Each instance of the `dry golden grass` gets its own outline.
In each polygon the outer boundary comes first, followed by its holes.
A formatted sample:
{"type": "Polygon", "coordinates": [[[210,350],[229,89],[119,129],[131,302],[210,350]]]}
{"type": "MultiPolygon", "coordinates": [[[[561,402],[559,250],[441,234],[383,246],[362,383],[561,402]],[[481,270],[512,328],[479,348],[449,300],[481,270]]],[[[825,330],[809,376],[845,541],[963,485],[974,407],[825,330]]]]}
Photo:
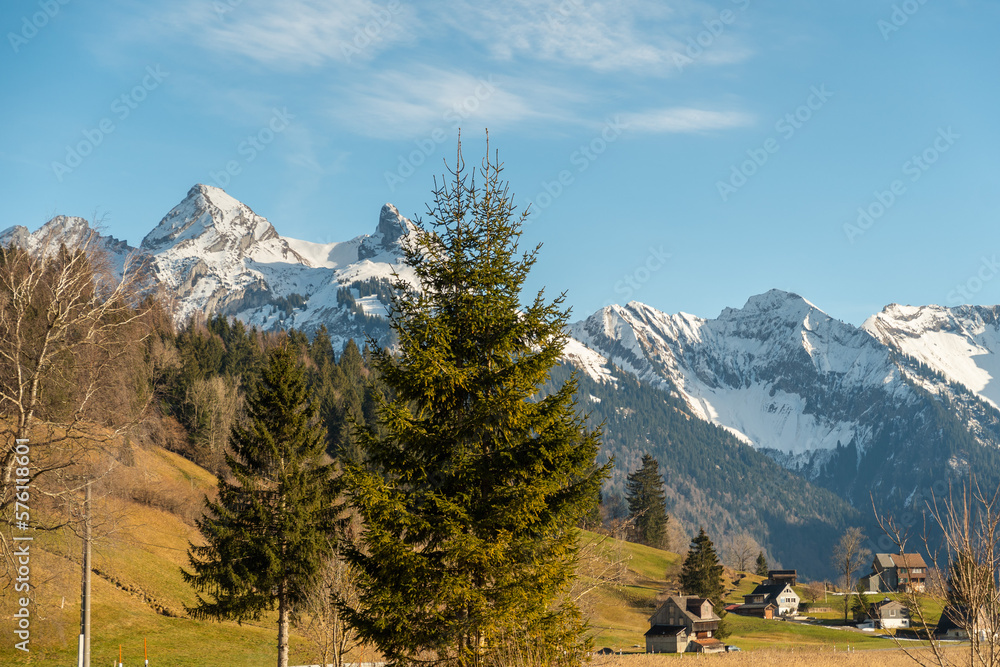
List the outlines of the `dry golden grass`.
{"type": "MultiPolygon", "coordinates": [[[[201,513],[205,493],[214,494],[215,478],[210,473],[174,453],[152,446],[135,446],[127,463],[110,465],[106,454],[96,447],[84,457],[84,463],[105,472],[94,484],[92,505],[94,520],[92,599],[92,665],[110,665],[122,645],[126,664],[142,664],[143,639],[147,640],[152,664],[169,664],[175,667],[204,667],[274,665],[277,628],[273,614],[244,625],[187,619],[183,608],[196,602],[193,589],[181,580],[180,568],[187,565],[188,541],[201,542],[201,537],[192,520],[201,513]]],[[[31,586],[31,653],[15,650],[13,634],[0,644],[0,665],[75,665],[80,611],[81,539],[72,529],[37,532],[30,548],[31,586]]],[[[292,632],[292,660],[301,665],[315,662],[313,652],[298,632],[292,632]]],[[[16,597],[10,589],[0,592],[0,627],[9,628],[16,597]]],[[[34,522],[51,518],[46,513],[65,509],[51,502],[41,509],[31,508],[34,522]]],[[[103,449],[114,452],[122,445],[120,440],[108,439],[112,445],[103,449]]]]}
{"type": "MultiPolygon", "coordinates": [[[[727,667],[761,667],[777,665],[784,667],[865,667],[871,665],[882,667],[916,667],[917,662],[901,650],[895,649],[850,652],[842,651],[803,649],[789,650],[764,650],[704,656],[694,654],[674,655],[650,655],[642,654],[595,657],[591,664],[597,667],[669,667],[679,660],[713,661],[709,664],[727,667]]],[[[947,649],[946,654],[956,665],[963,664],[962,660],[967,654],[960,649],[947,649]]],[[[911,652],[926,665],[936,664],[930,652],[919,650],[911,652]]]]}

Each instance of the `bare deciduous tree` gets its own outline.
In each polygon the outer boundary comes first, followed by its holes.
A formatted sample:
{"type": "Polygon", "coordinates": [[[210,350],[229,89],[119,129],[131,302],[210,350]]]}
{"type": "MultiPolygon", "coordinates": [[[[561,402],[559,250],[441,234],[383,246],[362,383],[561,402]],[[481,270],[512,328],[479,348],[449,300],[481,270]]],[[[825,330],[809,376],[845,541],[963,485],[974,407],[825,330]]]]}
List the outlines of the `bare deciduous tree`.
{"type": "Polygon", "coordinates": [[[355,584],[355,576],[350,566],[336,554],[336,550],[331,543],[330,550],[333,555],[321,567],[311,589],[307,594],[305,604],[307,616],[296,619],[297,624],[318,652],[321,666],[343,667],[345,656],[361,646],[360,638],[346,622],[341,610],[342,605],[356,605],[358,601],[358,590],[355,584]]]}
{"type": "Polygon", "coordinates": [[[724,552],[726,555],[727,564],[736,570],[742,572],[747,572],[761,547],[747,531],[741,531],[741,532],[727,539],[724,546],[724,552]]]}
{"type": "Polygon", "coordinates": [[[803,585],[803,589],[807,600],[811,603],[815,603],[820,597],[825,597],[826,589],[825,584],[821,582],[810,582],[803,585]]]}
{"type": "Polygon", "coordinates": [[[195,435],[195,461],[217,474],[221,473],[225,468],[225,454],[231,428],[240,408],[241,398],[237,380],[217,375],[207,379],[197,378],[187,392],[186,400],[193,407],[194,421],[197,428],[195,435]]]}
{"type": "MultiPolygon", "coordinates": [[[[36,247],[24,248],[12,245],[0,249],[0,427],[7,432],[0,446],[0,523],[10,527],[17,479],[31,490],[32,508],[80,489],[83,476],[94,471],[73,471],[77,466],[92,468],[96,461],[87,452],[111,442],[125,426],[134,424],[150,397],[136,377],[143,367],[142,348],[147,329],[145,316],[151,302],[143,301],[143,273],[138,262],[128,258],[122,267],[112,267],[96,246],[97,234],[91,231],[81,236],[72,248],[57,243],[58,239],[43,239],[36,247]],[[15,455],[18,439],[30,440],[29,475],[14,474],[24,459],[15,455]]],[[[0,551],[9,562],[10,548],[8,536],[0,530],[0,551]]]]}
{"type": "MultiPolygon", "coordinates": [[[[970,639],[967,665],[975,667],[997,667],[1000,663],[1000,595],[997,578],[1000,573],[1000,489],[986,493],[973,477],[958,493],[950,492],[948,498],[938,498],[933,495],[926,508],[927,525],[921,538],[934,572],[945,573],[945,583],[927,587],[923,593],[908,587],[900,596],[912,613],[911,624],[930,644],[931,654],[915,652],[902,645],[898,646],[915,662],[922,665],[943,667],[954,664],[944,652],[925,611],[927,599],[936,598],[945,605],[941,618],[949,620],[970,639]]],[[[880,527],[902,553],[910,532],[892,517],[881,514],[876,510],[876,517],[880,527]]]]}
{"type": "Polygon", "coordinates": [[[871,556],[871,550],[864,546],[867,540],[862,529],[858,527],[850,527],[843,533],[832,554],[831,562],[835,570],[841,578],[844,592],[844,620],[847,621],[850,604],[850,599],[854,590],[855,581],[854,574],[871,556]]]}
{"type": "Polygon", "coordinates": [[[1000,587],[997,579],[1000,572],[1000,489],[985,490],[973,479],[962,488],[960,494],[940,503],[935,499],[928,513],[943,535],[948,559],[948,605],[944,613],[969,636],[970,643],[970,664],[979,667],[997,667],[1000,663],[1000,587]]]}
{"type": "Polygon", "coordinates": [[[679,554],[682,556],[686,555],[691,536],[685,530],[678,520],[668,521],[667,534],[668,534],[665,549],[679,554]]]}
{"type": "Polygon", "coordinates": [[[607,586],[618,586],[624,583],[631,555],[625,550],[625,542],[634,529],[632,519],[617,519],[612,522],[611,529],[608,534],[588,533],[581,533],[576,574],[569,592],[569,597],[580,609],[585,616],[591,616],[594,611],[590,594],[600,587],[607,586]]]}

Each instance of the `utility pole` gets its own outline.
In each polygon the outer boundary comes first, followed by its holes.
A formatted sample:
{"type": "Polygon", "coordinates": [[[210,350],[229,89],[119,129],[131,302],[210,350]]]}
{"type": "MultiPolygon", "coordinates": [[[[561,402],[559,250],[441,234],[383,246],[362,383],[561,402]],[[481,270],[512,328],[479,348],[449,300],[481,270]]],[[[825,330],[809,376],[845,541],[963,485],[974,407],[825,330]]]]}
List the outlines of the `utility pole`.
{"type": "Polygon", "coordinates": [[[78,667],[90,667],[90,636],[91,614],[91,484],[88,480],[86,487],[84,509],[84,537],[81,605],[81,625],[78,652],[78,667]]]}

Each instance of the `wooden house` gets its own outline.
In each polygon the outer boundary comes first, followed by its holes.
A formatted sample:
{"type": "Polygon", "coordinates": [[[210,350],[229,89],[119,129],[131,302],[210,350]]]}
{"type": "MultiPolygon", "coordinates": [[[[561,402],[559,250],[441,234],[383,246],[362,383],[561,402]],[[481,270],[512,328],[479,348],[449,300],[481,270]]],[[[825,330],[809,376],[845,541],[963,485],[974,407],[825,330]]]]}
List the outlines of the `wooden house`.
{"type": "Polygon", "coordinates": [[[785,616],[792,615],[797,612],[800,601],[798,594],[786,583],[784,584],[762,584],[757,586],[753,592],[744,596],[744,603],[736,609],[736,613],[745,616],[753,616],[766,619],[770,619],[776,616],[785,616]]]}
{"type": "Polygon", "coordinates": [[[673,653],[696,652],[712,653],[724,651],[724,644],[713,636],[721,620],[715,613],[710,600],[693,596],[671,596],[659,607],[649,619],[651,628],[646,634],[646,653],[673,653]]]}
{"type": "Polygon", "coordinates": [[[873,561],[871,574],[867,577],[866,589],[884,592],[924,592],[925,588],[928,568],[921,555],[916,553],[907,554],[876,554],[873,561]]]}

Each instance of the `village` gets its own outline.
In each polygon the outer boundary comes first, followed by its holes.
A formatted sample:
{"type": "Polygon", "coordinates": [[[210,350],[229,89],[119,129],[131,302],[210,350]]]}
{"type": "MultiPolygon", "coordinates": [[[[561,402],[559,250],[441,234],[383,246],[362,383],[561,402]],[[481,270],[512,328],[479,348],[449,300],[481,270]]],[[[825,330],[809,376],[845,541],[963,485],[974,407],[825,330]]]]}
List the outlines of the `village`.
{"type": "MultiPolygon", "coordinates": [[[[962,641],[970,639],[961,621],[967,611],[948,605],[941,609],[935,623],[928,622],[931,616],[922,607],[930,570],[920,553],[891,554],[878,552],[872,559],[869,572],[859,579],[855,592],[831,591],[825,583],[800,586],[796,569],[772,569],[756,584],[747,573],[735,573],[732,587],[727,593],[722,613],[774,622],[830,626],[867,635],[911,641],[929,639],[962,641]],[[742,595],[743,602],[728,602],[748,588],[747,584],[754,586],[742,595]],[[823,586],[822,599],[817,595],[815,586],[823,586]],[[803,601],[806,594],[814,599],[810,602],[803,601]]],[[[645,635],[645,653],[697,653],[706,654],[740,651],[740,646],[727,643],[716,636],[723,619],[716,611],[710,599],[691,595],[668,595],[649,618],[649,628],[645,635]]]]}

